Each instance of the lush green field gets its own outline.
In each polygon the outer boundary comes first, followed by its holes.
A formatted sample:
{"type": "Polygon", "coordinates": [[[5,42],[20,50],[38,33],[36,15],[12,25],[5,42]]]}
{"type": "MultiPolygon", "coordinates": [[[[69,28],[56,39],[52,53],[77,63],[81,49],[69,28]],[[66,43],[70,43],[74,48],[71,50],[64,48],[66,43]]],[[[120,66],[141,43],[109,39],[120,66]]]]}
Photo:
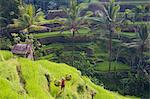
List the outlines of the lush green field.
{"type": "MultiPolygon", "coordinates": [[[[93,54],[94,57],[90,59],[92,59],[94,61],[98,60],[102,60],[105,62],[98,63],[94,66],[96,66],[95,69],[95,70],[100,71],[107,72],[109,68],[108,65],[109,64],[108,61],[108,53],[103,51],[105,50],[101,48],[103,47],[97,46],[97,44],[95,43],[90,42],[88,43],[77,43],[76,42],[75,47],[80,48],[87,48],[85,49],[89,48],[92,49],[94,53],[93,54]]],[[[68,43],[63,44],[61,43],[56,43],[48,45],[47,45],[42,48],[44,50],[63,50],[64,55],[65,55],[67,56],[65,57],[70,56],[72,55],[72,51],[67,50],[67,49],[69,46],[72,47],[72,45],[68,43]]],[[[112,62],[112,64],[111,71],[115,71],[113,70],[120,71],[125,71],[130,69],[130,65],[129,67],[128,65],[116,62],[112,62]]],[[[55,53],[50,54],[45,56],[40,57],[40,59],[45,59],[50,60],[54,58],[55,57],[55,53]]],[[[83,51],[73,51],[75,52],[79,52],[74,55],[80,56],[80,52],[85,52],[83,51]]],[[[117,43],[117,41],[115,38],[114,41],[115,39],[117,43]]]]}
{"type": "MultiPolygon", "coordinates": [[[[92,83],[87,77],[83,77],[79,71],[72,67],[65,64],[59,64],[47,61],[47,60],[32,61],[24,58],[14,58],[10,57],[6,59],[8,60],[4,60],[0,62],[0,89],[1,87],[0,94],[0,99],[90,99],[90,92],[91,90],[96,92],[97,93],[94,99],[138,99],[134,97],[126,97],[122,96],[117,93],[108,91],[103,88],[92,83]],[[61,94],[57,94],[60,92],[60,87],[56,87],[54,84],[54,80],[59,80],[64,76],[67,74],[71,74],[73,76],[72,77],[71,81],[67,81],[65,89],[61,94]],[[48,91],[48,86],[45,74],[49,74],[51,79],[50,87],[50,91],[48,91]],[[79,85],[83,86],[83,91],[79,93],[77,90],[79,85]],[[18,72],[16,68],[20,66],[20,71],[18,72]],[[86,85],[88,88],[87,90],[85,87],[86,85]]],[[[9,52],[0,51],[1,56],[0,59],[2,59],[2,57],[7,57],[9,52]]]]}
{"type": "Polygon", "coordinates": [[[0,51],[0,61],[7,60],[13,57],[13,54],[11,52],[7,51],[0,51]]]}
{"type": "MultiPolygon", "coordinates": [[[[61,33],[57,31],[55,32],[48,32],[35,34],[34,35],[35,38],[44,38],[48,37],[61,36],[72,36],[71,32],[68,30],[69,31],[65,31],[61,33]]],[[[89,30],[87,29],[81,29],[78,31],[80,32],[75,35],[86,35],[87,34],[88,35],[89,30]]]]}
{"type": "MultiPolygon", "coordinates": [[[[114,62],[112,62],[111,71],[116,71],[114,70],[119,71],[131,70],[130,69],[130,67],[128,65],[120,63],[114,62]]],[[[108,71],[109,69],[109,64],[108,66],[109,62],[107,61],[97,64],[97,66],[95,68],[96,70],[101,71],[108,71]]]]}

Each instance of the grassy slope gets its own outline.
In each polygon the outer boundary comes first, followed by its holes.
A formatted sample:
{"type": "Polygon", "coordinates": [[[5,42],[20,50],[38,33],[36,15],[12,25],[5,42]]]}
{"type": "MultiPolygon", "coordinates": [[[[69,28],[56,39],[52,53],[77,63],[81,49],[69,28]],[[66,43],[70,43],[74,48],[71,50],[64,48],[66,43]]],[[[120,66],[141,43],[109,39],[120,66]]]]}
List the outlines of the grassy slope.
{"type": "Polygon", "coordinates": [[[3,61],[0,61],[0,99],[34,99],[55,99],[53,98],[59,99],[90,99],[90,97],[89,92],[91,91],[85,89],[85,85],[87,85],[90,90],[93,90],[97,92],[97,93],[94,99],[127,99],[130,97],[125,97],[113,92],[108,91],[99,86],[98,86],[94,84],[86,77],[81,76],[79,71],[74,68],[69,66],[65,64],[59,64],[47,61],[48,60],[32,61],[27,59],[21,58],[12,58],[11,53],[3,51],[0,51],[0,56],[1,54],[0,60],[3,56],[3,61]],[[60,88],[55,86],[54,85],[54,80],[59,80],[61,77],[66,75],[66,73],[72,75],[72,80],[67,82],[66,85],[65,91],[60,95],[56,98],[56,94],[60,93],[60,88]],[[51,92],[48,91],[47,81],[44,75],[45,73],[49,73],[50,74],[52,79],[51,86],[51,92]],[[77,87],[79,84],[83,85],[85,90],[82,94],[77,93],[77,87]],[[19,76],[17,71],[16,68],[17,66],[21,66],[21,76],[19,76]],[[24,79],[26,83],[25,84],[25,88],[21,82],[20,84],[20,78],[24,79]],[[8,59],[6,60],[4,62],[4,59],[8,59]]]}

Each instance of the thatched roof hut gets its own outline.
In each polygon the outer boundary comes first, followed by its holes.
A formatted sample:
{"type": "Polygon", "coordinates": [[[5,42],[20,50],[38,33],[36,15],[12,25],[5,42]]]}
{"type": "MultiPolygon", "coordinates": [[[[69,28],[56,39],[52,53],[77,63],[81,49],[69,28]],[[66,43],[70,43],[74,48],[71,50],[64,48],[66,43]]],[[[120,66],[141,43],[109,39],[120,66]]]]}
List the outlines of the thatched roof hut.
{"type": "Polygon", "coordinates": [[[18,44],[14,45],[14,47],[12,49],[12,53],[16,54],[17,55],[23,56],[30,59],[33,59],[33,49],[31,44],[18,44]]]}

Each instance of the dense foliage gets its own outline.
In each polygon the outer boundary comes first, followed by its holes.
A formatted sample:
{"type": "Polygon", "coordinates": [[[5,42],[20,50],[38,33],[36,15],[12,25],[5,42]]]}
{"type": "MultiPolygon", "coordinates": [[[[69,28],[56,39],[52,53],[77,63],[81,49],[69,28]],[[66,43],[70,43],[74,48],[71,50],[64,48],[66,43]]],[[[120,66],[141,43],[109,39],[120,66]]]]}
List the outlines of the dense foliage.
{"type": "Polygon", "coordinates": [[[2,27],[6,26],[10,23],[11,23],[13,18],[17,18],[19,15],[18,16],[19,12],[18,6],[19,4],[19,0],[0,0],[0,27],[2,27]]]}

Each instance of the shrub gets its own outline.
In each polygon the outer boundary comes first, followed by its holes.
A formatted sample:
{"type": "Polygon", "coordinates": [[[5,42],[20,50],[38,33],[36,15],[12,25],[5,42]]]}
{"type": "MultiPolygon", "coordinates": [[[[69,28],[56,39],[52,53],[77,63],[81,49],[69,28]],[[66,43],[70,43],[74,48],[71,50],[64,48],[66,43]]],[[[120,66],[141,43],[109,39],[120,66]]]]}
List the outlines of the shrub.
{"type": "Polygon", "coordinates": [[[79,93],[83,93],[85,90],[84,89],[84,85],[80,84],[78,84],[77,89],[78,94],[79,93]]]}
{"type": "Polygon", "coordinates": [[[7,50],[11,48],[11,44],[12,45],[10,40],[6,38],[0,38],[0,49],[3,50],[7,50]]]}
{"type": "Polygon", "coordinates": [[[65,78],[68,82],[69,81],[72,79],[72,75],[71,74],[67,74],[65,78]]]}

